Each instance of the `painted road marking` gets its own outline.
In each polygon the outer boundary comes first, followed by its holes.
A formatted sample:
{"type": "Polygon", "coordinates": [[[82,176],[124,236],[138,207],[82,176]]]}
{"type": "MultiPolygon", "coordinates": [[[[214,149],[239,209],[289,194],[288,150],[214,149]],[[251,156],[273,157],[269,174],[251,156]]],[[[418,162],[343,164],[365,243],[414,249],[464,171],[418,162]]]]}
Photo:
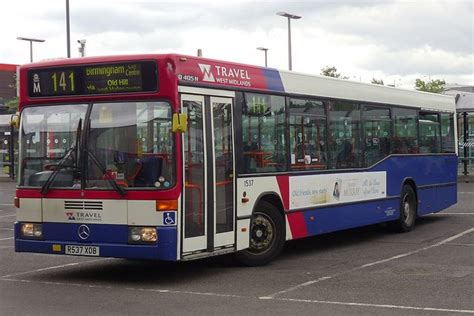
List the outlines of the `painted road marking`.
{"type": "Polygon", "coordinates": [[[13,217],[17,215],[15,214],[10,214],[12,215],[8,215],[0,216],[0,218],[2,218],[13,217]]]}
{"type": "Polygon", "coordinates": [[[474,247],[474,244],[464,243],[448,243],[447,245],[461,246],[474,247]]]}
{"type": "MultiPolygon", "coordinates": [[[[389,309],[412,310],[435,312],[454,313],[474,314],[474,310],[469,310],[455,309],[411,306],[366,303],[348,302],[313,300],[282,298],[258,298],[261,300],[282,301],[286,302],[299,303],[328,304],[332,305],[349,306],[382,308],[389,309]]],[[[138,291],[145,292],[169,294],[190,295],[214,297],[246,299],[255,299],[256,297],[243,296],[239,295],[207,292],[181,291],[176,290],[143,288],[125,287],[124,290],[136,292],[138,291]]],[[[56,286],[68,286],[98,289],[120,289],[120,287],[77,283],[56,282],[48,281],[39,281],[19,279],[1,278],[0,281],[25,283],[51,285],[56,286]]]]}
{"type": "Polygon", "coordinates": [[[50,270],[59,269],[67,267],[76,266],[81,264],[94,262],[107,260],[114,259],[112,258],[102,258],[100,259],[90,260],[88,261],[76,262],[62,265],[54,266],[43,268],[18,273],[10,274],[11,275],[0,276],[0,280],[4,279],[18,276],[37,272],[41,272],[50,270]]]}
{"type": "Polygon", "coordinates": [[[262,299],[272,299],[276,296],[288,293],[302,288],[311,285],[327,280],[332,279],[336,277],[370,267],[388,262],[399,259],[431,249],[442,245],[452,241],[461,237],[467,234],[474,232],[474,227],[455,235],[445,239],[439,242],[432,245],[421,248],[384,259],[362,265],[358,267],[337,273],[329,276],[325,276],[317,279],[308,281],[294,286],[274,293],[272,294],[260,297],[262,299]]]}
{"type": "Polygon", "coordinates": [[[9,237],[7,238],[0,238],[0,241],[11,240],[15,237],[9,237]]]}
{"type": "Polygon", "coordinates": [[[270,300],[274,300],[290,302],[305,303],[329,304],[334,305],[350,306],[369,307],[386,308],[391,309],[414,310],[427,311],[438,312],[457,313],[461,313],[474,314],[474,310],[447,309],[443,308],[422,307],[398,305],[378,304],[363,303],[351,302],[324,301],[318,300],[292,299],[286,298],[269,298],[270,300]]]}

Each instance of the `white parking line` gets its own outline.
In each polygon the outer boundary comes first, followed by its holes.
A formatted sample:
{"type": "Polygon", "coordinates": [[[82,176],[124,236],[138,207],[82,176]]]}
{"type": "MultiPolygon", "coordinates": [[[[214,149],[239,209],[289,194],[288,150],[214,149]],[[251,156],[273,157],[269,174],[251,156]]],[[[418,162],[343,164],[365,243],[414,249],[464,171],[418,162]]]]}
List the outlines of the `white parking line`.
{"type": "MultiPolygon", "coordinates": [[[[422,307],[384,304],[372,304],[368,303],[346,302],[328,301],[314,300],[298,299],[282,298],[258,298],[261,300],[265,300],[280,301],[298,303],[328,304],[346,306],[369,307],[390,309],[411,310],[425,311],[434,312],[455,313],[474,314],[474,310],[449,309],[445,308],[422,307]]],[[[243,299],[255,299],[255,297],[243,296],[239,295],[218,293],[206,292],[182,291],[163,289],[143,288],[125,287],[124,290],[136,292],[138,291],[145,292],[151,292],[167,294],[190,295],[214,297],[234,298],[243,299]]],[[[120,289],[120,287],[112,286],[97,285],[77,283],[55,282],[5,278],[0,278],[0,281],[26,283],[60,286],[70,286],[94,289],[120,289]]]]}
{"type": "Polygon", "coordinates": [[[241,298],[245,298],[254,299],[254,297],[249,297],[231,294],[216,293],[208,292],[183,291],[175,290],[162,289],[144,288],[139,288],[129,287],[121,288],[117,286],[91,285],[93,284],[75,283],[58,282],[46,281],[41,281],[20,279],[0,278],[0,281],[18,282],[25,283],[29,283],[51,285],[62,285],[70,286],[91,288],[106,289],[125,289],[123,290],[138,292],[136,291],[147,292],[169,293],[172,294],[181,294],[196,295],[205,296],[220,297],[241,298]]]}
{"type": "Polygon", "coordinates": [[[17,215],[15,214],[10,214],[12,215],[8,215],[0,216],[0,218],[2,218],[13,217],[17,215]]]}
{"type": "Polygon", "coordinates": [[[12,231],[15,229],[11,228],[0,228],[0,231],[4,230],[7,231],[12,231]]]}
{"type": "Polygon", "coordinates": [[[461,246],[474,247],[474,244],[464,243],[448,243],[447,245],[461,246]]]}
{"type": "Polygon", "coordinates": [[[15,237],[10,237],[6,238],[0,238],[0,241],[9,240],[11,240],[15,237]]]}
{"type": "Polygon", "coordinates": [[[329,276],[325,276],[317,279],[308,281],[294,286],[274,293],[272,294],[260,297],[262,299],[272,299],[276,296],[288,293],[310,285],[311,285],[327,280],[332,279],[341,275],[353,272],[380,264],[399,259],[424,251],[428,250],[432,248],[437,247],[459,238],[467,234],[474,232],[474,227],[467,230],[443,240],[439,242],[432,245],[421,248],[401,254],[384,259],[362,265],[358,267],[337,273],[329,276]]]}
{"type": "Polygon", "coordinates": [[[77,262],[61,265],[48,267],[17,273],[12,274],[3,276],[0,276],[0,280],[5,278],[9,278],[18,276],[37,272],[41,272],[55,269],[59,269],[67,267],[76,266],[81,264],[94,262],[113,259],[111,258],[102,258],[98,259],[92,260],[87,261],[77,262]]]}
{"type": "Polygon", "coordinates": [[[415,310],[435,312],[456,313],[461,313],[474,314],[474,310],[445,309],[445,308],[420,307],[412,306],[391,305],[385,304],[374,304],[366,303],[346,302],[328,301],[312,300],[298,299],[276,298],[270,298],[270,300],[274,300],[290,302],[305,303],[329,304],[334,305],[352,306],[369,307],[385,308],[392,309],[415,310]]]}
{"type": "Polygon", "coordinates": [[[0,203],[0,206],[14,206],[14,204],[8,204],[0,203]]]}

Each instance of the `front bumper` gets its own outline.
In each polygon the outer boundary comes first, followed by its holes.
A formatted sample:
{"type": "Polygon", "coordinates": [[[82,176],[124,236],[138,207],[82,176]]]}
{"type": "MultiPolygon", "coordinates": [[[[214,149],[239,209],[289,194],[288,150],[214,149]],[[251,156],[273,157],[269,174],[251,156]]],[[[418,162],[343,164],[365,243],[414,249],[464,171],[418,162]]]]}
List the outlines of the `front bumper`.
{"type": "Polygon", "coordinates": [[[65,251],[66,245],[83,246],[92,246],[99,247],[99,257],[106,257],[176,261],[177,259],[177,227],[157,227],[158,243],[150,245],[136,244],[127,244],[127,236],[123,233],[128,231],[128,226],[124,225],[91,225],[98,234],[86,242],[78,240],[75,233],[77,231],[76,224],[43,223],[44,240],[26,239],[22,238],[20,232],[20,223],[15,223],[15,252],[26,252],[64,255],[65,251]],[[101,232],[107,232],[105,237],[101,232]]]}

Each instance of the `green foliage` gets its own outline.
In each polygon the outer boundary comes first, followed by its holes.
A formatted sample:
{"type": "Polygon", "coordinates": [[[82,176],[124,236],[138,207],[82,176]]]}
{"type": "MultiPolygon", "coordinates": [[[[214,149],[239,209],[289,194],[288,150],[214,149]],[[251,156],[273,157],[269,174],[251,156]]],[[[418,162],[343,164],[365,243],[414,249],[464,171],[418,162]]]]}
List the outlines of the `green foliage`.
{"type": "Polygon", "coordinates": [[[373,78],[371,81],[372,84],[383,85],[384,85],[384,83],[382,79],[379,79],[373,78]]]}
{"type": "Polygon", "coordinates": [[[18,110],[19,102],[18,98],[15,98],[7,102],[6,103],[7,111],[13,113],[17,112],[18,110]]]}
{"type": "Polygon", "coordinates": [[[440,93],[444,91],[444,85],[447,83],[443,80],[438,80],[440,79],[432,80],[426,82],[420,79],[416,79],[415,84],[415,86],[416,90],[434,93],[440,93]]]}
{"type": "Polygon", "coordinates": [[[344,79],[348,79],[348,77],[344,76],[337,72],[337,68],[334,66],[326,66],[321,69],[321,75],[330,77],[344,79]]]}

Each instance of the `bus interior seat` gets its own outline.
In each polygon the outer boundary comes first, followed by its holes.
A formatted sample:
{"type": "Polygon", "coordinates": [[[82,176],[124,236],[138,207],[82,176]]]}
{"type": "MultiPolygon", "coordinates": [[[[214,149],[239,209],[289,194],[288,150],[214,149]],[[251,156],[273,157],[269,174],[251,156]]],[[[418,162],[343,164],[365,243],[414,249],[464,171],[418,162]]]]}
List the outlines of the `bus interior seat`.
{"type": "Polygon", "coordinates": [[[156,182],[160,176],[162,171],[163,163],[162,158],[158,157],[146,157],[141,159],[140,158],[141,169],[136,177],[134,182],[136,187],[154,187],[156,182]]]}

